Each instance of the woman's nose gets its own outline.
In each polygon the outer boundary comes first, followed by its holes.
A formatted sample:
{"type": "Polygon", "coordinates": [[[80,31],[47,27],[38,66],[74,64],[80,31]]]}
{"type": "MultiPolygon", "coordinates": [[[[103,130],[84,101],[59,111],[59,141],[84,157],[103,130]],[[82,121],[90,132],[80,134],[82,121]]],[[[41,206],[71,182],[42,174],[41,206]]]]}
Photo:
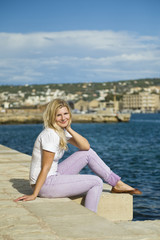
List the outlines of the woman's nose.
{"type": "Polygon", "coordinates": [[[63,121],[65,118],[65,116],[63,115],[61,117],[63,121]]]}

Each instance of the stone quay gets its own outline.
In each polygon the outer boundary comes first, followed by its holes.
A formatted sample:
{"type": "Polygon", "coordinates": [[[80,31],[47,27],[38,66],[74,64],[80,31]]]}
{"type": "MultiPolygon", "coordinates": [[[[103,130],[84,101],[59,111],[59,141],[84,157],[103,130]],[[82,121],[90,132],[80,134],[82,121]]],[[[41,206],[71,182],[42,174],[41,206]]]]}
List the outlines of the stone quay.
{"type": "Polygon", "coordinates": [[[133,213],[133,197],[128,194],[111,194],[108,185],[104,184],[104,190],[101,197],[97,214],[90,211],[80,204],[83,200],[83,197],[78,197],[73,200],[69,198],[59,198],[55,199],[39,198],[33,201],[27,202],[15,202],[12,200],[24,194],[29,194],[32,192],[28,180],[31,156],[22,153],[2,145],[0,145],[0,239],[5,240],[26,240],[30,239],[35,240],[112,240],[160,240],[160,220],[149,221],[132,221],[133,213]]]}

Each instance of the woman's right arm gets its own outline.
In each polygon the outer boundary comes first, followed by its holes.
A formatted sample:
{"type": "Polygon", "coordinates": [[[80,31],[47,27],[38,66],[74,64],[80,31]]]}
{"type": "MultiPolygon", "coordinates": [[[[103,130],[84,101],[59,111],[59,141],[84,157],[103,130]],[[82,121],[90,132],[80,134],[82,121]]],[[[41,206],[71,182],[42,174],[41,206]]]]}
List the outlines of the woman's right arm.
{"type": "Polygon", "coordinates": [[[50,169],[53,162],[53,161],[55,154],[55,153],[44,150],[43,149],[42,162],[42,168],[37,180],[34,191],[32,195],[25,195],[14,200],[15,202],[23,200],[24,201],[28,201],[35,200],[38,195],[39,192],[46,179],[48,173],[50,169]]]}

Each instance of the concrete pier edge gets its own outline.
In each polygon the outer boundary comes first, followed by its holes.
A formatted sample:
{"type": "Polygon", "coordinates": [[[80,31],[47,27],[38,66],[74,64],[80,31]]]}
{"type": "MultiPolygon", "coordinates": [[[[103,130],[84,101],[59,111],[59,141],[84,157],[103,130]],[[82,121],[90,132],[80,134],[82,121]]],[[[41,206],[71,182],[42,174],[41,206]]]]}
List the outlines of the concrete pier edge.
{"type": "Polygon", "coordinates": [[[0,239],[5,240],[26,240],[30,239],[35,240],[52,240],[101,240],[109,239],[120,240],[160,240],[160,220],[148,221],[110,221],[92,212],[68,198],[54,199],[38,198],[34,201],[28,202],[20,202],[16,203],[12,200],[23,194],[31,194],[28,178],[30,161],[31,157],[27,155],[2,145],[0,145],[0,239]]]}

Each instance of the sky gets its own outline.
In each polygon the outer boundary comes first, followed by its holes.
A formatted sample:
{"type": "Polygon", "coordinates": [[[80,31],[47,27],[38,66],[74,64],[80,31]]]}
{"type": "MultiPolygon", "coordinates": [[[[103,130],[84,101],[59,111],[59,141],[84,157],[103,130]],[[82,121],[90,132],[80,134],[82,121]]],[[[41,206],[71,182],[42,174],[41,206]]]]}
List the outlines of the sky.
{"type": "Polygon", "coordinates": [[[60,83],[97,82],[102,82],[160,77],[160,0],[44,0],[0,0],[0,85],[14,85],[37,84],[60,83]]]}

